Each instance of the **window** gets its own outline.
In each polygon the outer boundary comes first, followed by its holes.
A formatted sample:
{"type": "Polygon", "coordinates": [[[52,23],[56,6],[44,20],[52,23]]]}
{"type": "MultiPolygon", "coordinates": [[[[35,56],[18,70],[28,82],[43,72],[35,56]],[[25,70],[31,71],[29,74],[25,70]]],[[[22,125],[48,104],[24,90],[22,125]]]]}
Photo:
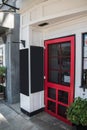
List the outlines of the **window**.
{"type": "Polygon", "coordinates": [[[83,43],[82,52],[82,86],[85,88],[87,88],[87,33],[83,33],[82,36],[82,45],[83,43]]]}

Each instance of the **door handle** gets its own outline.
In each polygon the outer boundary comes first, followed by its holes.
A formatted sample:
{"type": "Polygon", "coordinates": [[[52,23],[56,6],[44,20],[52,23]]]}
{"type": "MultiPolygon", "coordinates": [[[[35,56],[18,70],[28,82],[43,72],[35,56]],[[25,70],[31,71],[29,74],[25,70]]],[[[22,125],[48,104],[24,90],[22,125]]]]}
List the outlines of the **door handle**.
{"type": "Polygon", "coordinates": [[[44,80],[46,80],[46,76],[44,76],[44,80]]]}

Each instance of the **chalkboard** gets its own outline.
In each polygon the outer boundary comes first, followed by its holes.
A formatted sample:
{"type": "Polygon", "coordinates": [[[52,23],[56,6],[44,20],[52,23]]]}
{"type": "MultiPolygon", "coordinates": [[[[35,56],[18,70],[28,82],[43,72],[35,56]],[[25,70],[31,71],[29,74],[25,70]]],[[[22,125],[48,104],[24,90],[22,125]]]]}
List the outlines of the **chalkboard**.
{"type": "Polygon", "coordinates": [[[30,61],[31,75],[31,93],[33,93],[38,92],[43,90],[43,47],[31,46],[30,47],[30,61]]]}
{"type": "Polygon", "coordinates": [[[24,50],[20,50],[20,93],[24,94],[25,95],[29,96],[29,73],[28,75],[29,72],[28,65],[29,67],[28,62],[28,49],[22,49],[24,50]]]}

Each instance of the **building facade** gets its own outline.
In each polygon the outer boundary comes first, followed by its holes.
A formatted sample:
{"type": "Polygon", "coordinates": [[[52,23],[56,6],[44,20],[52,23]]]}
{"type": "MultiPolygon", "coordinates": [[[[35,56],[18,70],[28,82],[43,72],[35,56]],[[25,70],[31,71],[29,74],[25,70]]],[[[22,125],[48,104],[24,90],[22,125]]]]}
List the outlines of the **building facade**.
{"type": "MultiPolygon", "coordinates": [[[[64,0],[23,0],[15,1],[13,0],[13,6],[15,3],[20,5],[20,9],[18,13],[20,13],[20,19],[18,14],[5,14],[1,22],[0,27],[0,36],[5,44],[6,61],[7,73],[7,87],[6,85],[7,93],[7,99],[9,103],[14,103],[19,101],[19,83],[20,85],[20,106],[22,111],[26,113],[30,116],[41,111],[45,108],[45,111],[54,116],[68,123],[65,113],[68,106],[73,102],[74,98],[79,96],[83,98],[87,98],[87,39],[87,0],[76,0],[78,1],[64,0]],[[11,25],[11,19],[11,15],[13,17],[13,21],[11,25]],[[20,41],[19,38],[19,28],[20,26],[20,41]],[[20,50],[19,48],[19,44],[22,40],[22,44],[20,44],[20,50]],[[19,74],[19,67],[20,69],[20,77],[19,74]],[[19,26],[19,20],[21,25],[19,26]],[[18,62],[20,57],[20,63],[18,62]],[[19,76],[20,78],[20,84],[19,81],[19,76]],[[6,25],[10,25],[9,27],[6,25]]],[[[9,9],[2,5],[1,9],[9,9]]],[[[10,5],[10,0],[5,1],[10,5]]]]}
{"type": "Polygon", "coordinates": [[[87,62],[86,58],[87,58],[86,52],[87,34],[87,0],[65,0],[67,1],[61,0],[38,0],[32,1],[24,0],[20,0],[20,35],[20,39],[25,40],[25,47],[20,46],[20,59],[21,63],[20,68],[20,86],[21,90],[20,97],[20,107],[23,112],[27,112],[30,116],[35,113],[41,110],[45,107],[45,111],[58,118],[66,122],[68,122],[66,118],[65,112],[67,107],[73,102],[74,98],[79,96],[83,98],[87,98],[86,79],[86,72],[87,67],[86,62],[87,62]],[[24,65],[24,70],[23,68],[24,65]],[[24,73],[24,78],[23,76],[24,73]]]}

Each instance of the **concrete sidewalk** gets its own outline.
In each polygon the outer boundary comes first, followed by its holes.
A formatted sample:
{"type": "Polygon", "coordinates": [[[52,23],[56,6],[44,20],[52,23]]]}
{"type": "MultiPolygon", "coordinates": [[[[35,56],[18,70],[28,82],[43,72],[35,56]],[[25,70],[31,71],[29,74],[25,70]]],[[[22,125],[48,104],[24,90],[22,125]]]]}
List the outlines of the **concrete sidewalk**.
{"type": "Polygon", "coordinates": [[[0,101],[0,130],[72,130],[72,127],[71,127],[55,118],[44,112],[42,112],[32,117],[29,117],[21,112],[19,108],[19,105],[18,104],[10,105],[9,105],[2,101],[0,101]]]}

